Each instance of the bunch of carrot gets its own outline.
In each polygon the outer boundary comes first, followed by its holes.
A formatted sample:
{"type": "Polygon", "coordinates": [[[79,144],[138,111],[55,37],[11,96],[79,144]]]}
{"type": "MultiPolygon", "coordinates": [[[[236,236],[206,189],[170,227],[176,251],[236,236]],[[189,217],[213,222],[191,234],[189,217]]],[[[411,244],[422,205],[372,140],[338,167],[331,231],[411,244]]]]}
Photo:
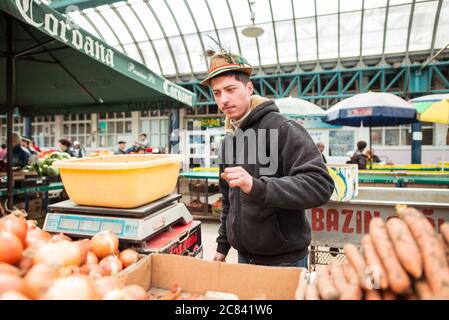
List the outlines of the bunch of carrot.
{"type": "Polygon", "coordinates": [[[298,297],[307,300],[323,299],[328,300],[356,300],[365,299],[369,300],[416,299],[449,299],[449,222],[441,225],[439,234],[435,232],[433,227],[423,214],[414,208],[398,205],[396,208],[398,216],[390,219],[386,222],[380,218],[372,219],[369,226],[369,233],[362,238],[360,249],[352,244],[345,244],[344,251],[346,258],[344,263],[333,261],[327,266],[318,266],[314,275],[308,278],[308,284],[298,297]]]}

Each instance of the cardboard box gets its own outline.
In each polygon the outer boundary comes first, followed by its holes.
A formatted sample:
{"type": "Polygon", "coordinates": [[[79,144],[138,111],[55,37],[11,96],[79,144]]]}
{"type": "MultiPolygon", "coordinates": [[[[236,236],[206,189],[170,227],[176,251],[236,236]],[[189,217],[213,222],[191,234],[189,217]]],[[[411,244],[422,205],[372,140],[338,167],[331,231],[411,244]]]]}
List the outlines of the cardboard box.
{"type": "Polygon", "coordinates": [[[191,294],[202,295],[209,291],[228,293],[237,295],[239,299],[259,299],[282,300],[291,300],[296,298],[296,291],[304,280],[304,276],[307,272],[305,268],[283,267],[272,267],[242,264],[234,264],[203,260],[185,256],[158,254],[152,254],[142,259],[137,263],[120,272],[117,276],[122,279],[126,285],[133,284],[141,285],[147,290],[156,288],[170,290],[176,285],[181,286],[182,290],[191,294]]]}
{"type": "Polygon", "coordinates": [[[201,221],[192,221],[185,225],[178,224],[173,226],[168,230],[161,233],[135,249],[141,253],[145,254],[154,253],[161,253],[182,255],[197,256],[202,249],[201,232],[201,221]]]}
{"type": "Polygon", "coordinates": [[[359,185],[358,180],[358,166],[354,164],[346,164],[342,165],[332,164],[327,165],[329,173],[333,179],[335,184],[335,188],[330,200],[340,202],[345,202],[349,201],[354,198],[358,196],[358,189],[359,185]]]}

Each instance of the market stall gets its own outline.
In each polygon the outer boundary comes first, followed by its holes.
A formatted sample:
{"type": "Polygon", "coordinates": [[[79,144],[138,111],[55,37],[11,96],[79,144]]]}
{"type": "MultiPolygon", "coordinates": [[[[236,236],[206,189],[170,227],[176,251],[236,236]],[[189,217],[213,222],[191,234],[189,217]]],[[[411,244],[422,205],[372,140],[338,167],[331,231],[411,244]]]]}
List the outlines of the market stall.
{"type": "MultiPolygon", "coordinates": [[[[64,16],[40,1],[18,1],[8,0],[0,2],[0,31],[7,41],[0,42],[0,74],[7,75],[0,77],[0,111],[7,114],[7,132],[8,150],[12,150],[12,119],[16,107],[23,116],[49,114],[80,113],[140,110],[150,105],[157,107],[179,108],[183,105],[193,106],[195,98],[194,94],[155,73],[79,27],[68,17],[64,16]]],[[[12,153],[8,152],[8,189],[9,206],[13,203],[12,153]]]]}

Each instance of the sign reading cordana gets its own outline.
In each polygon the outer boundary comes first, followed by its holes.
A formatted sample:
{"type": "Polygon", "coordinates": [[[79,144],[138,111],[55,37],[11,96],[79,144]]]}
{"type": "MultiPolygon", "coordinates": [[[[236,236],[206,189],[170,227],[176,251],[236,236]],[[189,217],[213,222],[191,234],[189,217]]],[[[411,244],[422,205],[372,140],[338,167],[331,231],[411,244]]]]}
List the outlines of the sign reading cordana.
{"type": "Polygon", "coordinates": [[[179,87],[170,81],[169,80],[165,80],[163,85],[164,91],[166,94],[175,99],[185,104],[189,105],[193,105],[193,97],[190,92],[186,90],[180,87],[179,87]]]}
{"type": "Polygon", "coordinates": [[[110,48],[105,47],[105,45],[89,36],[84,34],[77,28],[74,27],[73,23],[69,23],[67,19],[60,19],[48,9],[48,7],[39,0],[15,0],[15,3],[20,14],[24,21],[38,29],[43,30],[50,35],[61,40],[65,43],[70,43],[75,49],[79,50],[109,66],[114,67],[114,51],[110,48]],[[33,11],[34,5],[38,5],[42,9],[46,8],[50,11],[42,15],[43,10],[37,12],[40,14],[33,15],[33,11]]]}

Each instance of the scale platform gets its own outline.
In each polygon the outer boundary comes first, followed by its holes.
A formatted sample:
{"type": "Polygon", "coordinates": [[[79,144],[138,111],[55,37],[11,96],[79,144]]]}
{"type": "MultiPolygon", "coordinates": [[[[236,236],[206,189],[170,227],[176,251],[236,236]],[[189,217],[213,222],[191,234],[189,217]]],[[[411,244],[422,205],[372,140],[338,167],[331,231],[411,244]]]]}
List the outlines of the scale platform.
{"type": "Polygon", "coordinates": [[[192,216],[183,203],[176,202],[181,196],[177,194],[172,194],[148,204],[140,207],[129,209],[124,209],[100,207],[79,206],[69,200],[50,205],[44,224],[44,230],[53,233],[61,233],[76,237],[90,237],[102,230],[109,230],[116,233],[120,240],[135,242],[139,242],[147,240],[167,227],[178,222],[186,224],[193,220],[192,216]]]}

